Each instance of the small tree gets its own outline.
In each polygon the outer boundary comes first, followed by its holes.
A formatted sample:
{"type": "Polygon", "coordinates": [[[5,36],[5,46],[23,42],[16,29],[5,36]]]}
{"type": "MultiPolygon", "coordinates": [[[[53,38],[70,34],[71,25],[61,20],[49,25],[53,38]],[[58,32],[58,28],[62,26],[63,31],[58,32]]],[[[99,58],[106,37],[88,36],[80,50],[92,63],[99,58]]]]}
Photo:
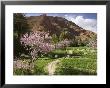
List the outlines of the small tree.
{"type": "Polygon", "coordinates": [[[92,37],[90,38],[88,43],[87,46],[95,48],[97,47],[97,35],[92,35],[92,37]]]}
{"type": "Polygon", "coordinates": [[[23,53],[27,53],[26,52],[24,48],[20,43],[20,39],[21,35],[22,35],[27,32],[29,32],[28,28],[29,30],[29,25],[27,24],[27,20],[24,14],[20,13],[14,13],[13,17],[14,15],[14,58],[18,57],[17,58],[23,53]]]}
{"type": "Polygon", "coordinates": [[[37,32],[32,32],[29,34],[27,33],[22,36],[21,41],[21,45],[22,43],[25,47],[29,47],[27,46],[31,47],[26,49],[29,51],[31,52],[29,53],[32,58],[33,59],[38,57],[41,53],[45,54],[49,52],[54,49],[54,46],[50,43],[45,42],[44,35],[46,35],[46,32],[35,31],[37,32]]]}
{"type": "Polygon", "coordinates": [[[60,42],[61,41],[65,39],[65,34],[66,33],[62,32],[59,37],[60,42]]]}
{"type": "Polygon", "coordinates": [[[52,41],[55,46],[55,49],[58,48],[56,47],[58,42],[59,42],[59,39],[57,35],[55,34],[53,34],[52,37],[52,41]]]}
{"type": "Polygon", "coordinates": [[[37,32],[32,32],[29,34],[27,33],[22,36],[20,40],[22,45],[26,46],[24,47],[30,52],[28,53],[31,57],[31,59],[29,63],[30,65],[30,69],[31,71],[33,67],[32,67],[34,63],[35,60],[42,54],[46,54],[51,51],[54,50],[54,45],[53,45],[49,43],[45,42],[44,36],[46,35],[46,32],[42,32],[36,31],[37,32]]]}

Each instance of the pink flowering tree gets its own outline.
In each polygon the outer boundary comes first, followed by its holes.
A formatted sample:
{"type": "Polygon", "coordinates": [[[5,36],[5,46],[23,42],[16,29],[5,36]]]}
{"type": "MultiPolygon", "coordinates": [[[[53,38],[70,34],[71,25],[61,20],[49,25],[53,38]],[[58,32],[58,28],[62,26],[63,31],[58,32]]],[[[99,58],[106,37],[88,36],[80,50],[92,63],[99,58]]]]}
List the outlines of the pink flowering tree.
{"type": "Polygon", "coordinates": [[[30,55],[32,59],[30,59],[29,66],[30,64],[29,68],[31,71],[34,66],[34,62],[36,58],[37,59],[41,54],[46,54],[55,49],[54,45],[53,45],[49,42],[46,40],[50,38],[48,37],[49,35],[49,34],[45,32],[36,31],[36,32],[27,33],[22,36],[20,40],[21,44],[25,46],[23,47],[25,47],[28,52],[29,50],[29,55],[30,55]]]}
{"type": "Polygon", "coordinates": [[[58,43],[56,47],[57,48],[63,48],[64,50],[64,48],[69,46],[71,43],[71,41],[67,39],[65,39],[59,42],[58,43]]]}
{"type": "Polygon", "coordinates": [[[48,34],[45,32],[35,31],[37,32],[32,32],[29,34],[27,33],[22,36],[20,42],[21,40],[21,44],[23,44],[27,50],[28,50],[30,55],[32,58],[33,59],[37,58],[39,55],[40,54],[46,54],[54,49],[54,45],[53,45],[50,43],[46,41],[45,41],[48,37],[47,38],[48,34]]]}
{"type": "Polygon", "coordinates": [[[52,39],[49,35],[49,33],[45,32],[36,31],[36,32],[27,33],[22,36],[20,40],[21,44],[25,46],[23,47],[27,48],[25,49],[29,51],[29,55],[31,56],[33,60],[37,58],[42,54],[46,54],[50,52],[55,49],[62,48],[64,48],[70,45],[71,41],[70,41],[67,39],[63,40],[58,42],[57,45],[55,45],[51,42],[48,41],[52,41],[52,39]]]}
{"type": "Polygon", "coordinates": [[[27,33],[22,36],[20,40],[21,44],[25,46],[23,47],[27,48],[25,49],[29,51],[29,54],[32,58],[33,59],[39,58],[37,57],[40,56],[42,54],[47,54],[47,53],[52,51],[53,50],[58,48],[62,48],[66,47],[70,45],[71,41],[70,41],[66,39],[62,41],[59,41],[56,46],[50,42],[48,41],[52,41],[52,39],[47,32],[43,32],[37,31],[35,32],[27,33]]]}

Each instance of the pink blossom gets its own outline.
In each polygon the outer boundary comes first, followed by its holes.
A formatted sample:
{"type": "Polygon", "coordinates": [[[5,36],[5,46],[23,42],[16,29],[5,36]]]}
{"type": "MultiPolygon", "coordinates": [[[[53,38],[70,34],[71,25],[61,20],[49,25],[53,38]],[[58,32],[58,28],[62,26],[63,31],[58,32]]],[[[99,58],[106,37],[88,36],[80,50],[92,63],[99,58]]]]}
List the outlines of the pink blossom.
{"type": "Polygon", "coordinates": [[[27,33],[22,36],[20,40],[21,41],[21,45],[22,43],[25,47],[30,46],[30,47],[31,48],[26,50],[30,50],[30,54],[32,58],[34,58],[38,55],[39,51],[41,53],[45,53],[45,54],[53,50],[54,48],[54,46],[50,43],[45,42],[45,35],[47,39],[48,37],[46,36],[50,35],[45,32],[41,32],[37,31],[36,32],[32,32],[29,34],[27,33]]]}

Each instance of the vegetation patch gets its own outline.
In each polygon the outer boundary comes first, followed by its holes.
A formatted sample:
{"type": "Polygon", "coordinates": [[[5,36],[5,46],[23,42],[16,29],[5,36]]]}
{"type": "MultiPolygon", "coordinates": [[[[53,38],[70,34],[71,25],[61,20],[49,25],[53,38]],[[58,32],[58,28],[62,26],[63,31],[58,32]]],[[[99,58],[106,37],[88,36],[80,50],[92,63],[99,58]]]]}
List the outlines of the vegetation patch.
{"type": "MultiPolygon", "coordinates": [[[[13,64],[14,64],[13,69],[13,74],[16,75],[55,75],[53,74],[60,75],[96,75],[97,73],[97,34],[94,32],[87,30],[83,29],[73,22],[66,19],[62,17],[49,16],[45,14],[42,14],[38,16],[26,16],[26,13],[14,13],[13,17],[14,23],[14,33],[13,38],[14,36],[14,45],[13,49],[14,53],[14,57],[13,64]],[[48,67],[47,69],[45,68],[48,67]]],[[[58,15],[61,16],[63,15],[58,15]]]]}
{"type": "MultiPolygon", "coordinates": [[[[14,75],[46,75],[48,73],[46,69],[44,69],[45,67],[45,65],[46,67],[48,63],[52,61],[53,61],[53,59],[45,58],[38,58],[38,60],[35,60],[34,63],[34,67],[35,68],[31,69],[33,71],[29,71],[31,70],[28,68],[22,68],[24,67],[18,68],[14,68],[14,75]]],[[[22,60],[21,62],[23,62],[22,60]]],[[[20,62],[19,64],[21,64],[20,62]]],[[[27,60],[26,59],[26,61],[27,61],[27,60]]],[[[26,64],[25,63],[25,65],[26,65],[26,64]]]]}
{"type": "Polygon", "coordinates": [[[61,64],[58,65],[56,71],[56,75],[96,75],[97,73],[97,63],[96,50],[85,47],[86,48],[82,47],[84,48],[78,47],[77,47],[73,50],[78,50],[79,51],[83,49],[83,52],[87,51],[85,52],[88,54],[90,53],[90,55],[86,55],[83,54],[83,55],[79,57],[75,57],[69,58],[67,57],[62,59],[61,57],[61,64]],[[96,51],[94,53],[90,51],[96,51]]]}

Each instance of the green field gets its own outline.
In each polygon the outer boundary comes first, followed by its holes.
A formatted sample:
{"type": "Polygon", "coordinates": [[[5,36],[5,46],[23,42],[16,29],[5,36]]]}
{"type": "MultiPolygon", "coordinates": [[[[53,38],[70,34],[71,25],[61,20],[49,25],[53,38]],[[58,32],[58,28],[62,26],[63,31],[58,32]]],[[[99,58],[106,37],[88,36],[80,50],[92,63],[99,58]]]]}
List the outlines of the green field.
{"type": "MultiPolygon", "coordinates": [[[[48,64],[56,60],[59,60],[60,62],[56,64],[56,68],[54,74],[55,75],[96,75],[97,73],[97,49],[92,48],[88,47],[68,47],[65,49],[58,49],[51,52],[49,54],[42,57],[40,57],[35,61],[34,65],[35,65],[33,69],[33,73],[30,74],[33,75],[48,75],[48,69],[47,71],[46,66],[48,66],[48,64]]],[[[28,71],[24,69],[15,69],[14,72],[15,75],[29,75],[29,71],[28,71]]]]}

